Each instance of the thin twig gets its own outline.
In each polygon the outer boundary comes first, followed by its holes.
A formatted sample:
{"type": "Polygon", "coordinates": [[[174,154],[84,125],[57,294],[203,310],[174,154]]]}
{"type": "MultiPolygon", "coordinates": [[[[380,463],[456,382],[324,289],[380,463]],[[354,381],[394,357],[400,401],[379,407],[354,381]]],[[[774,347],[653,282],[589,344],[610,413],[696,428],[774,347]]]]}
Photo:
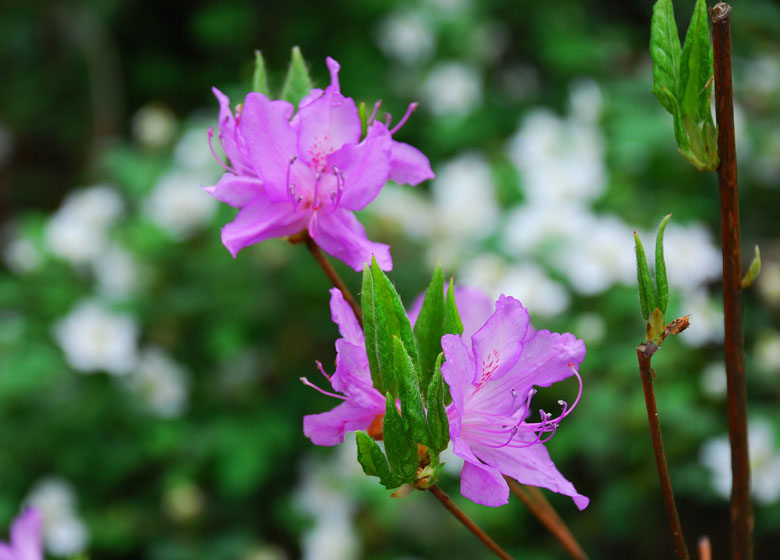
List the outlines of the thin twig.
{"type": "Polygon", "coordinates": [[[753,556],[753,515],[750,492],[750,469],[748,447],[747,396],[744,366],[742,309],[740,293],[741,269],[739,213],[737,177],[737,163],[734,128],[731,58],[730,17],[731,7],[721,1],[710,10],[713,29],[715,96],[715,109],[718,127],[718,151],[720,163],[717,171],[720,191],[720,198],[723,268],[723,289],[725,333],[724,342],[727,379],[727,402],[731,451],[732,483],[731,510],[731,546],[733,560],[751,560],[753,556]]]}
{"type": "Polygon", "coordinates": [[[345,300],[351,307],[361,327],[363,326],[363,320],[362,309],[360,305],[353,296],[314,240],[310,235],[306,229],[298,234],[287,239],[293,244],[304,243],[309,251],[327,275],[333,286],[340,290],[345,300]]]}
{"type": "Polygon", "coordinates": [[[699,552],[699,560],[712,560],[711,545],[709,538],[705,535],[700,537],[698,544],[699,552]]]}
{"type": "Polygon", "coordinates": [[[654,391],[653,379],[655,375],[651,366],[651,357],[659,347],[651,342],[645,342],[637,347],[637,355],[644,393],[653,448],[665,507],[674,543],[676,557],[680,560],[689,560],[689,555],[676,506],[668,466],[666,460],[654,391]]]}
{"type": "Polygon", "coordinates": [[[521,484],[514,480],[505,476],[511,490],[524,504],[531,512],[561,544],[574,560],[587,560],[588,557],[566,524],[543,494],[537,487],[521,484]]]}
{"type": "Polygon", "coordinates": [[[493,552],[500,558],[504,560],[512,560],[512,557],[507,553],[481,529],[461,510],[452,501],[443,490],[436,485],[432,485],[429,489],[432,494],[465,526],[473,533],[493,552]]]}

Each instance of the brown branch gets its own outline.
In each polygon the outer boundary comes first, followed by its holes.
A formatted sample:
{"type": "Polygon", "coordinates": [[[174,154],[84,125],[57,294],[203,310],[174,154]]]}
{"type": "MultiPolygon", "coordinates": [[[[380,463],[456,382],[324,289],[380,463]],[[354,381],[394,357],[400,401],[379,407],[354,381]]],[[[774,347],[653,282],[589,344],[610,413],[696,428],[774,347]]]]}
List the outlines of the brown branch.
{"type": "Polygon", "coordinates": [[[531,512],[563,546],[572,558],[576,560],[587,560],[588,557],[566,524],[543,494],[538,487],[521,484],[509,477],[505,476],[511,490],[524,504],[531,512]]]}
{"type": "Polygon", "coordinates": [[[646,342],[637,347],[637,355],[644,393],[653,448],[665,507],[674,543],[676,557],[680,560],[689,560],[689,555],[676,506],[668,466],[666,460],[654,390],[653,379],[655,375],[651,366],[651,357],[659,347],[651,342],[646,342]]]}
{"type": "Polygon", "coordinates": [[[500,558],[504,560],[512,560],[512,557],[507,553],[481,529],[461,510],[452,501],[437,485],[432,485],[429,490],[457,519],[473,533],[493,552],[500,558]]]}
{"type": "Polygon", "coordinates": [[[735,144],[731,63],[730,6],[722,2],[715,5],[710,12],[713,28],[715,107],[718,129],[718,151],[720,163],[717,171],[720,193],[723,270],[723,289],[725,336],[724,341],[727,382],[727,403],[731,451],[732,489],[730,517],[732,558],[736,560],[753,560],[753,515],[750,492],[750,469],[748,447],[747,396],[744,366],[742,311],[740,294],[741,268],[737,174],[737,161],[735,144]]]}
{"type": "Polygon", "coordinates": [[[301,232],[288,238],[288,241],[293,244],[304,243],[309,251],[327,275],[333,286],[340,290],[345,300],[351,307],[361,327],[363,326],[363,320],[362,309],[360,305],[353,296],[314,240],[310,235],[306,229],[301,232]]]}

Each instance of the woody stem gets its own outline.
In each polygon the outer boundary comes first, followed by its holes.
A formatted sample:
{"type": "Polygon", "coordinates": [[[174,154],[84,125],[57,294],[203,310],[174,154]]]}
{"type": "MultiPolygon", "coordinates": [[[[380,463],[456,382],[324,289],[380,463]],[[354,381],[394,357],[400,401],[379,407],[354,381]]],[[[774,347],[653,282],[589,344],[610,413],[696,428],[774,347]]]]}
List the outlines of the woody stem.
{"type": "Polygon", "coordinates": [[[461,523],[473,533],[498,557],[504,560],[513,560],[511,556],[506,552],[469,518],[463,511],[459,509],[444,491],[435,484],[428,489],[461,523]]]}

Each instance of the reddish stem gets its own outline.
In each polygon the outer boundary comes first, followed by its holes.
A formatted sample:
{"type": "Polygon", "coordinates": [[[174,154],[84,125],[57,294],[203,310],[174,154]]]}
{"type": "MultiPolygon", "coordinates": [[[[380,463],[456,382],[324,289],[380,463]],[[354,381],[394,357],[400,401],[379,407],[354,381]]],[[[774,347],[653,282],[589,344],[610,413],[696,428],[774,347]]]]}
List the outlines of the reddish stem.
{"type": "Polygon", "coordinates": [[[722,2],[715,5],[710,12],[713,28],[715,107],[718,129],[718,151],[720,162],[717,170],[720,193],[721,225],[723,265],[723,289],[725,336],[724,343],[727,378],[727,402],[731,451],[732,489],[730,517],[732,558],[736,560],[753,560],[753,515],[750,491],[750,469],[748,447],[747,397],[744,363],[742,309],[740,289],[741,271],[740,238],[737,169],[733,112],[730,23],[731,6],[722,2]]]}

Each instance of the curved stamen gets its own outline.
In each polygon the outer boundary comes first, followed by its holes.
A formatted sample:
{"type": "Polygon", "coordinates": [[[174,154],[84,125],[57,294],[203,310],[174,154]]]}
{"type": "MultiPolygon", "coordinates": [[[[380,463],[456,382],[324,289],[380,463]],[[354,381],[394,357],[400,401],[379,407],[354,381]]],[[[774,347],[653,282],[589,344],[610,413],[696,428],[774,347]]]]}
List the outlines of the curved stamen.
{"type": "Polygon", "coordinates": [[[311,382],[305,377],[300,377],[299,380],[305,385],[310,387],[327,396],[328,396],[344,400],[347,400],[347,397],[326,391],[317,386],[311,382]]]}
{"type": "MultiPolygon", "coordinates": [[[[226,165],[222,159],[216,154],[213,144],[214,126],[208,128],[208,141],[211,153],[214,158],[218,163],[224,169],[229,172],[236,174],[235,170],[226,165]]],[[[223,150],[224,152],[224,145],[223,150]]]]}
{"type": "Polygon", "coordinates": [[[382,101],[381,99],[376,102],[374,106],[373,111],[367,120],[367,125],[369,125],[373,123],[375,119],[379,109],[381,107],[382,101]]]}
{"type": "Polygon", "coordinates": [[[326,373],[323,367],[321,362],[317,359],[315,362],[319,371],[322,373],[325,378],[329,381],[331,380],[331,376],[326,373]]]}
{"type": "Polygon", "coordinates": [[[483,441],[482,444],[488,447],[496,448],[497,449],[505,447],[509,445],[516,434],[518,430],[517,426],[513,426],[513,428],[510,432],[509,438],[503,444],[495,445],[483,441]]]}
{"type": "Polygon", "coordinates": [[[388,129],[390,128],[390,124],[392,119],[392,115],[390,113],[386,113],[385,116],[385,125],[388,129]]]}
{"type": "Polygon", "coordinates": [[[406,122],[414,110],[417,108],[418,104],[417,102],[412,102],[408,107],[406,112],[402,118],[390,132],[391,135],[395,134],[406,122]]]}

